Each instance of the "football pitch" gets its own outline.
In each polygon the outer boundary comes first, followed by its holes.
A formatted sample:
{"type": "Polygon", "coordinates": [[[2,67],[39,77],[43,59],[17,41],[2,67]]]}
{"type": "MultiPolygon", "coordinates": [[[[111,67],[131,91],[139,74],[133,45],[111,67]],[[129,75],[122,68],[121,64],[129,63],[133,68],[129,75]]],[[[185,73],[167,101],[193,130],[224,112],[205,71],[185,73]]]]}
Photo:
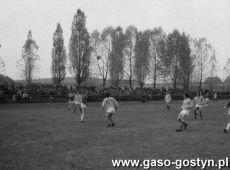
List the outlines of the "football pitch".
{"type": "MultiPolygon", "coordinates": [[[[4,104],[0,105],[0,170],[99,170],[122,169],[144,169],[142,168],[127,167],[113,168],[111,159],[171,159],[169,160],[198,158],[205,159],[213,159],[218,160],[230,156],[230,134],[224,134],[223,130],[228,122],[227,111],[223,108],[227,102],[223,100],[215,103],[211,101],[208,107],[203,109],[203,120],[195,120],[192,112],[188,119],[188,128],[182,132],[175,132],[179,125],[177,118],[182,101],[173,101],[171,104],[171,110],[167,111],[165,106],[162,101],[151,101],[146,103],[134,102],[119,102],[119,107],[117,112],[114,117],[115,123],[115,127],[111,128],[107,128],[105,122],[104,113],[100,112],[101,103],[89,103],[85,123],[79,123],[80,113],[73,114],[73,110],[68,110],[66,103],[59,104],[55,103],[43,104],[4,104]]],[[[157,169],[175,169],[175,166],[168,168],[154,168],[157,169]]],[[[195,168],[182,168],[185,169],[201,169],[197,167],[195,168]]]]}

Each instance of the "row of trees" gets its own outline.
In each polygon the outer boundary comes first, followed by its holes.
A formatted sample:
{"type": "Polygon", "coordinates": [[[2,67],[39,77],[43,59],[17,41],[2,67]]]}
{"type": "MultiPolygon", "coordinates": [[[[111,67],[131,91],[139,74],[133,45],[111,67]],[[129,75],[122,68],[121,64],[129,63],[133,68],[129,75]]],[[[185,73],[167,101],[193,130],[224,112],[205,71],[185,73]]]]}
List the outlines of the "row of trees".
{"type": "MultiPolygon", "coordinates": [[[[151,30],[139,31],[135,26],[131,25],[124,31],[120,26],[116,27],[106,27],[101,32],[95,29],[91,34],[87,31],[86,24],[86,16],[79,8],[73,19],[71,30],[71,35],[69,43],[69,49],[68,58],[64,44],[63,31],[59,22],[53,36],[52,62],[51,71],[54,83],[58,86],[62,83],[66,76],[67,58],[69,59],[69,72],[75,77],[76,83],[79,87],[89,76],[99,76],[103,81],[103,87],[109,78],[114,86],[119,86],[122,79],[129,79],[130,88],[133,88],[132,82],[135,80],[139,83],[140,87],[143,87],[146,81],[151,79],[155,88],[160,78],[172,82],[173,88],[177,88],[178,84],[182,84],[185,91],[189,89],[191,81],[199,83],[199,88],[202,88],[202,83],[207,74],[213,78],[218,71],[219,67],[215,54],[215,51],[205,38],[195,39],[185,33],[181,33],[177,30],[173,30],[170,34],[166,34],[161,27],[155,28],[151,30]]],[[[18,63],[21,68],[22,75],[30,85],[36,66],[36,61],[40,59],[37,53],[38,47],[36,43],[32,38],[31,30],[29,32],[28,37],[23,47],[22,56],[18,63]]],[[[225,68],[226,72],[230,73],[230,59],[225,68]]]]}
{"type": "MultiPolygon", "coordinates": [[[[5,63],[4,62],[1,58],[0,56],[0,75],[4,75],[5,73],[5,63]]],[[[1,49],[1,45],[0,43],[0,47],[1,49]]]]}

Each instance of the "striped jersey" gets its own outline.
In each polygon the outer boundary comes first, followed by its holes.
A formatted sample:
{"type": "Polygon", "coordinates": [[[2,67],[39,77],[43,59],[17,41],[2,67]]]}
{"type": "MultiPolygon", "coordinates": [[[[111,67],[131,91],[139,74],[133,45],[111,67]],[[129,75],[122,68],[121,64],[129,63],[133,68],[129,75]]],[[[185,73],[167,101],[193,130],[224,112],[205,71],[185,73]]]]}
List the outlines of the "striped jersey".
{"type": "Polygon", "coordinates": [[[170,94],[166,94],[165,99],[166,102],[170,102],[171,100],[171,95],[170,94]]]}
{"type": "Polygon", "coordinates": [[[198,105],[202,105],[206,104],[206,102],[203,96],[196,96],[193,100],[194,103],[198,105]]]}
{"type": "Polygon", "coordinates": [[[81,94],[76,94],[74,98],[75,102],[77,102],[81,103],[82,102],[82,98],[81,94]]]}
{"type": "Polygon", "coordinates": [[[107,110],[108,108],[112,108],[117,109],[118,105],[118,104],[114,98],[112,97],[107,97],[103,100],[102,104],[102,108],[107,110]]]}
{"type": "Polygon", "coordinates": [[[193,103],[191,99],[189,98],[183,100],[183,104],[181,108],[184,110],[189,110],[193,107],[193,103]]]}

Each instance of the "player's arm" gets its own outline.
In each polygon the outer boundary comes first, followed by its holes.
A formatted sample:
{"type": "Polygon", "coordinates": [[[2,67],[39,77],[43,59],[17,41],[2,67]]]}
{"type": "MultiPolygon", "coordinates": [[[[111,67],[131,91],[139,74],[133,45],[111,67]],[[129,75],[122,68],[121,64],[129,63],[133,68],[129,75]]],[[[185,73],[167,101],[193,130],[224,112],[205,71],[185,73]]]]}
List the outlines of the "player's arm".
{"type": "Polygon", "coordinates": [[[191,99],[188,103],[188,107],[189,109],[193,107],[194,105],[193,101],[191,99]]]}
{"type": "Polygon", "coordinates": [[[196,102],[197,97],[196,99],[196,97],[191,101],[195,104],[196,102]]]}
{"type": "Polygon", "coordinates": [[[118,106],[118,104],[116,100],[114,98],[115,110],[117,110],[118,106]]]}
{"type": "Polygon", "coordinates": [[[186,105],[182,107],[185,109],[189,109],[193,107],[193,102],[194,101],[190,100],[186,103],[186,105]]]}

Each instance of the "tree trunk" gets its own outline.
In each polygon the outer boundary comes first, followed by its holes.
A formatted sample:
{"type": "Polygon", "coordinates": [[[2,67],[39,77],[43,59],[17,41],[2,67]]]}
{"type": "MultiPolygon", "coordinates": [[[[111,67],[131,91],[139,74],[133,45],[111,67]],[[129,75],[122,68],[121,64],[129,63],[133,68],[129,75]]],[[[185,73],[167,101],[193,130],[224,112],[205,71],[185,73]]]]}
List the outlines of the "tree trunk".
{"type": "Polygon", "coordinates": [[[106,83],[106,78],[103,78],[103,87],[105,87],[106,83]]]}
{"type": "Polygon", "coordinates": [[[143,89],[144,83],[145,82],[140,81],[139,84],[141,89],[143,89]]]}
{"type": "Polygon", "coordinates": [[[202,88],[202,72],[201,75],[199,85],[199,90],[203,89],[202,88]]]}
{"type": "Polygon", "coordinates": [[[80,87],[81,83],[80,75],[77,75],[76,78],[77,87],[80,87]]]}
{"type": "Polygon", "coordinates": [[[173,87],[175,90],[177,87],[177,82],[176,78],[174,78],[174,82],[173,87]]]}
{"type": "Polygon", "coordinates": [[[178,70],[177,66],[178,68],[177,63],[177,55],[176,57],[176,61],[174,73],[174,85],[173,86],[175,90],[177,87],[177,70],[178,70]]]}
{"type": "Polygon", "coordinates": [[[129,76],[129,84],[131,89],[133,89],[132,84],[132,76],[129,76]]]}
{"type": "Polygon", "coordinates": [[[190,81],[190,73],[188,73],[187,78],[187,91],[189,92],[190,91],[189,87],[190,81]]]}
{"type": "Polygon", "coordinates": [[[155,65],[154,72],[154,86],[153,84],[155,90],[156,86],[156,67],[155,65]]]}

